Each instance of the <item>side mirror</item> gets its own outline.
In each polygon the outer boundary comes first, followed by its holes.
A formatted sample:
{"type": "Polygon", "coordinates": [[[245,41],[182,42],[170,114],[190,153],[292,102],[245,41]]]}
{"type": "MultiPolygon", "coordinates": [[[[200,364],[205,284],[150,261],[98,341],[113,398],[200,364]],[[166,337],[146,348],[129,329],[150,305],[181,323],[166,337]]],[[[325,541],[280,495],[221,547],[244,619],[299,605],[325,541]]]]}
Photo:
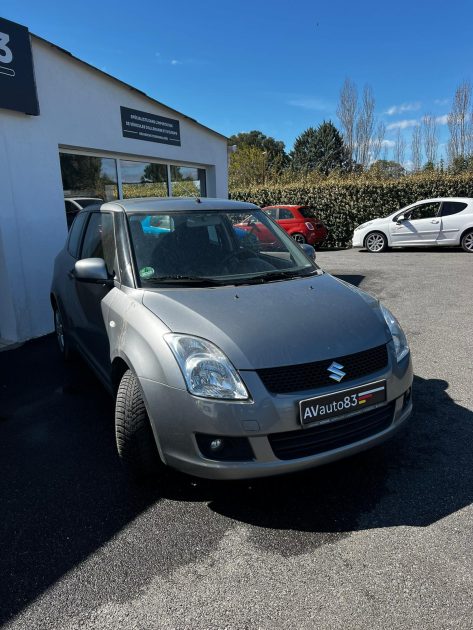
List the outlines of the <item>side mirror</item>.
{"type": "Polygon", "coordinates": [[[395,219],[396,223],[400,224],[401,223],[406,220],[406,219],[404,215],[405,214],[401,214],[395,219]]]}
{"type": "Polygon", "coordinates": [[[113,279],[109,275],[104,260],[101,258],[89,258],[80,260],[75,263],[74,274],[75,279],[79,281],[98,284],[104,284],[108,286],[113,286],[114,282],[113,279]]]}
{"type": "Polygon", "coordinates": [[[316,253],[314,247],[308,244],[301,244],[301,247],[306,255],[311,259],[315,261],[316,257],[316,253]]]}

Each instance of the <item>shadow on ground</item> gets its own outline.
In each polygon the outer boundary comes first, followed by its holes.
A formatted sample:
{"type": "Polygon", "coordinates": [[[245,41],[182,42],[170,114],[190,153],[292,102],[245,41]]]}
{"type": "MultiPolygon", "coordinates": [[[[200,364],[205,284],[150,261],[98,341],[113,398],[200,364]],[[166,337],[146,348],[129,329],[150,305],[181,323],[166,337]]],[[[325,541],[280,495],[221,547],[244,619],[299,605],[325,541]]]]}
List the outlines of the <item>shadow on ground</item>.
{"type": "Polygon", "coordinates": [[[120,468],[115,451],[112,401],[82,364],[64,372],[51,337],[30,342],[18,350],[0,353],[0,426],[1,462],[0,493],[2,512],[0,523],[0,623],[23,609],[40,594],[104,545],[112,546],[97,563],[99,572],[109,571],[106,577],[89,587],[91,600],[107,599],[121,590],[126,598],[160,570],[163,557],[170,567],[196,559],[197,548],[205,556],[217,545],[224,530],[238,522],[249,526],[249,540],[259,549],[293,556],[361,530],[402,525],[427,526],[473,502],[473,413],[455,403],[448,395],[446,381],[415,378],[415,413],[407,429],[385,445],[352,458],[301,474],[248,482],[208,482],[171,472],[160,492],[157,486],[138,488],[129,483],[120,468]],[[127,527],[128,564],[124,570],[122,549],[113,539],[127,527]],[[146,567],[145,557],[152,558],[146,567]]]}
{"type": "MultiPolygon", "coordinates": [[[[383,252],[377,253],[373,255],[386,255],[405,252],[414,253],[424,254],[429,253],[448,253],[469,254],[460,247],[432,246],[427,247],[423,246],[413,247],[409,247],[399,247],[391,248],[383,252]]],[[[366,249],[362,248],[357,251],[362,254],[373,254],[366,249]]]]}

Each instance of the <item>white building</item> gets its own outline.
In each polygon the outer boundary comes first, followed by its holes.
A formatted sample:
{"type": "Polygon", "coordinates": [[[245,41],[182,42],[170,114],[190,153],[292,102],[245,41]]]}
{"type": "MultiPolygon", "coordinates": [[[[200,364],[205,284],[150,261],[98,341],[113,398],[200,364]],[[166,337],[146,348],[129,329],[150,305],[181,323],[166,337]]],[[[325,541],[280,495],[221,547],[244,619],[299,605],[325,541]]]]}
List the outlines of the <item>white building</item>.
{"type": "Polygon", "coordinates": [[[130,86],[76,58],[66,51],[36,36],[28,34],[26,28],[0,19],[0,340],[21,341],[51,332],[53,328],[49,294],[54,257],[64,244],[68,232],[64,197],[99,197],[105,200],[134,196],[194,194],[198,196],[227,197],[227,145],[226,138],[130,86]],[[13,106],[2,101],[14,79],[21,78],[22,67],[13,65],[23,52],[15,49],[16,28],[20,34],[22,28],[31,45],[40,115],[31,115],[5,108],[13,106]]]}

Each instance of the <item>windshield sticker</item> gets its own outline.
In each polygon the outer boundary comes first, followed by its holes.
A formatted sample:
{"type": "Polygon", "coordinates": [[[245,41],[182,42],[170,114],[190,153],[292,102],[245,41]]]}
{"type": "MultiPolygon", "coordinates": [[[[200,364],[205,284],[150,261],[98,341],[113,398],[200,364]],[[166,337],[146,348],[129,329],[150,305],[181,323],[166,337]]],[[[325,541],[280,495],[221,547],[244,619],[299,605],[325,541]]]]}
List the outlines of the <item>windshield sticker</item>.
{"type": "Polygon", "coordinates": [[[154,268],[150,267],[145,267],[140,270],[139,274],[142,279],[146,279],[150,278],[154,276],[155,272],[154,268]]]}

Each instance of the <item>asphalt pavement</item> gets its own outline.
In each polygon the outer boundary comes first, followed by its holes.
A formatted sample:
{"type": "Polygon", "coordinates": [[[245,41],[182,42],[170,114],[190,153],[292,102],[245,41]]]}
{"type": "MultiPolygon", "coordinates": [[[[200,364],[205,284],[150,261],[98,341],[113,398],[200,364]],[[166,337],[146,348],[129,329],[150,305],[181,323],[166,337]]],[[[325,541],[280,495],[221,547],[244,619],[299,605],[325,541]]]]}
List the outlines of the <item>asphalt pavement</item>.
{"type": "Polygon", "coordinates": [[[163,486],[136,487],[125,478],[115,452],[112,401],[82,362],[63,366],[52,335],[0,353],[0,623],[9,629],[61,629],[244,628],[401,629],[473,627],[473,314],[473,256],[458,250],[406,250],[375,255],[353,250],[318,253],[318,262],[325,270],[376,295],[397,315],[410,340],[415,372],[414,395],[415,411],[407,429],[383,446],[346,460],[301,474],[249,482],[209,482],[170,472],[163,486]]]}

